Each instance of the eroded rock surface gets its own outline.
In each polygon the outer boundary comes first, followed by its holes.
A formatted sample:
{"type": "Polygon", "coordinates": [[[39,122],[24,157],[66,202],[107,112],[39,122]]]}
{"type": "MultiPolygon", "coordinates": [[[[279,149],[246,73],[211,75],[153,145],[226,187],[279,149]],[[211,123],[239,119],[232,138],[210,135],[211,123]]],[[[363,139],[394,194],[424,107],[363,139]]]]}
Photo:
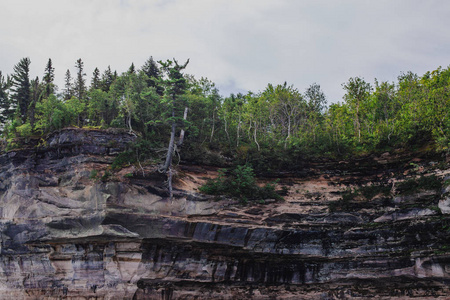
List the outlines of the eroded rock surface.
{"type": "Polygon", "coordinates": [[[448,215],[448,188],[419,190],[403,194],[395,192],[401,182],[420,175],[447,178],[448,169],[429,168],[428,157],[415,158],[414,165],[424,166],[419,170],[412,170],[409,162],[414,158],[404,154],[391,154],[348,162],[321,161],[305,163],[296,174],[271,174],[282,179],[278,184],[288,190],[284,201],[263,200],[267,203],[244,206],[233,200],[202,195],[195,189],[207,179],[218,174],[216,169],[203,166],[181,165],[175,186],[175,198],[170,200],[164,186],[165,178],[151,167],[135,170],[131,167],[103,178],[116,153],[126,149],[133,136],[121,131],[67,129],[50,135],[44,145],[38,148],[9,152],[0,156],[0,212],[1,218],[0,299],[373,299],[448,299],[450,292],[450,219],[448,215]],[[368,199],[358,194],[349,200],[344,196],[349,190],[372,184],[389,186],[389,194],[375,193],[368,199]]]}

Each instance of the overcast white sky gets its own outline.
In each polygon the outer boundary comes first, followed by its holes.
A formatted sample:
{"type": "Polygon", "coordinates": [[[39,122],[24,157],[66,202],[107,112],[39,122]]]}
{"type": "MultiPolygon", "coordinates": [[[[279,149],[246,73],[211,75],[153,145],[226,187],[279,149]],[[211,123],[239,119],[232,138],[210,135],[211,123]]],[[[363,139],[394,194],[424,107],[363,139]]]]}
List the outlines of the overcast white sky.
{"type": "Polygon", "coordinates": [[[215,82],[222,94],[264,90],[268,83],[277,84],[287,81],[302,92],[313,82],[320,84],[330,102],[340,102],[344,93],[341,85],[351,77],[360,76],[371,82],[376,78],[380,81],[394,81],[401,72],[412,71],[420,75],[439,66],[447,67],[450,62],[450,0],[308,0],[133,0],[0,0],[0,70],[5,74],[11,74],[15,64],[23,57],[31,58],[31,74],[41,78],[48,58],[53,59],[56,75],[56,83],[63,89],[64,73],[68,68],[75,75],[75,61],[79,58],[83,59],[89,83],[93,68],[98,67],[102,73],[109,66],[120,73],[127,70],[133,61],[138,68],[151,56],[156,60],[176,59],[181,62],[191,58],[186,72],[199,77],[206,77],[215,82]]]}

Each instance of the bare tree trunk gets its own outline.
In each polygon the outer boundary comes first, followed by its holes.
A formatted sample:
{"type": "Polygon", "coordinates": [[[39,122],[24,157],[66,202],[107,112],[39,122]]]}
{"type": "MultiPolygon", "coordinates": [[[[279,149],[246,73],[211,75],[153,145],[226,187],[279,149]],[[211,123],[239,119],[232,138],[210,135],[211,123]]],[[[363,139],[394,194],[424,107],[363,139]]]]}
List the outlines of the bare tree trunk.
{"type": "Polygon", "coordinates": [[[287,136],[285,140],[284,149],[287,149],[287,142],[290,138],[291,128],[291,117],[289,114],[288,119],[288,132],[287,136]]]}
{"type": "Polygon", "coordinates": [[[230,148],[230,150],[232,146],[231,139],[229,133],[227,129],[227,124],[226,117],[224,117],[225,129],[226,134],[229,142],[230,148]]]}
{"type": "Polygon", "coordinates": [[[129,133],[132,133],[133,132],[131,122],[131,113],[132,112],[128,111],[128,121],[129,133]]]}
{"type": "MultiPolygon", "coordinates": [[[[170,166],[171,167],[174,150],[175,144],[175,137],[176,127],[176,123],[177,122],[173,121],[171,129],[171,136],[165,162],[162,169],[163,172],[167,173],[167,172],[170,166]]],[[[174,111],[172,111],[172,115],[174,118],[175,114],[174,111]]]]}
{"type": "Polygon", "coordinates": [[[238,148],[239,144],[239,140],[240,136],[239,135],[240,130],[241,116],[239,112],[239,116],[237,130],[237,138],[236,145],[238,148]]]}
{"type": "MultiPolygon", "coordinates": [[[[179,141],[178,141],[177,145],[180,146],[182,145],[184,141],[185,131],[184,129],[181,129],[179,141]]],[[[188,107],[185,107],[183,118],[185,120],[187,119],[188,109],[188,107]]]]}
{"type": "Polygon", "coordinates": [[[254,124],[255,122],[254,134],[254,138],[255,142],[257,145],[258,151],[260,151],[260,146],[257,140],[257,124],[255,120],[254,124]]]}
{"type": "Polygon", "coordinates": [[[173,174],[172,167],[170,166],[167,173],[168,179],[167,184],[168,182],[168,187],[170,199],[172,200],[173,198],[173,193],[172,180],[173,174]]]}
{"type": "Polygon", "coordinates": [[[215,127],[215,120],[214,109],[213,111],[212,126],[210,139],[210,143],[211,143],[213,138],[215,127]]]}

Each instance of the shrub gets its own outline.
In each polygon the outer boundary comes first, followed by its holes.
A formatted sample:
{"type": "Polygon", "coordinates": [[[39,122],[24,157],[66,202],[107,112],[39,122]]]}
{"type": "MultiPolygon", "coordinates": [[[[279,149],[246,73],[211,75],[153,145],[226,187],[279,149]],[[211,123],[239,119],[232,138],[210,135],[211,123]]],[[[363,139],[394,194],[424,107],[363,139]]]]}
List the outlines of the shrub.
{"type": "Polygon", "coordinates": [[[207,183],[199,188],[200,191],[206,194],[217,195],[226,195],[231,197],[238,198],[245,204],[249,200],[262,200],[271,198],[274,199],[281,199],[280,195],[275,192],[275,183],[267,184],[260,188],[256,183],[255,175],[253,169],[248,165],[239,165],[235,168],[227,171],[224,169],[219,170],[219,175],[216,179],[208,180],[207,183]]]}
{"type": "Polygon", "coordinates": [[[91,170],[89,178],[92,179],[96,179],[98,174],[98,171],[94,169],[92,170],[91,170]]]}
{"type": "Polygon", "coordinates": [[[399,192],[399,194],[403,194],[408,195],[419,191],[426,190],[439,190],[442,186],[442,180],[434,174],[429,176],[422,176],[418,178],[414,178],[406,180],[402,182],[397,185],[397,189],[399,192]]]}

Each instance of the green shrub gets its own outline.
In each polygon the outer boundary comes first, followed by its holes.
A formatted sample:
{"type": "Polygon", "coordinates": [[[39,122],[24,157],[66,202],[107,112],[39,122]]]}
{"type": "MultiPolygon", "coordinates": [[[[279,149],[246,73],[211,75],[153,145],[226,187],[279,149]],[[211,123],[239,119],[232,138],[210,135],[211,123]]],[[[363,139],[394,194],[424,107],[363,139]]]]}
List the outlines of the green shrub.
{"type": "Polygon", "coordinates": [[[442,186],[442,180],[434,174],[429,176],[422,176],[418,178],[412,178],[404,181],[398,184],[397,187],[398,192],[405,195],[412,194],[420,191],[427,190],[439,190],[442,186]]]}
{"type": "Polygon", "coordinates": [[[336,201],[331,202],[330,201],[328,205],[330,212],[343,211],[349,211],[351,208],[351,203],[359,194],[359,192],[355,190],[355,191],[350,190],[352,189],[347,189],[342,195],[342,198],[336,201]]]}
{"type": "Polygon", "coordinates": [[[26,138],[30,136],[31,136],[32,132],[32,128],[30,123],[26,123],[24,124],[19,126],[15,128],[17,133],[17,136],[26,138]]]}
{"type": "Polygon", "coordinates": [[[133,152],[131,151],[126,151],[117,155],[114,159],[112,163],[111,168],[114,170],[119,169],[126,165],[132,164],[132,163],[136,162],[136,158],[133,152]]]}
{"type": "Polygon", "coordinates": [[[250,200],[262,200],[271,198],[274,199],[281,199],[281,197],[275,190],[275,183],[266,184],[264,187],[259,187],[256,183],[255,175],[253,169],[248,165],[239,165],[235,168],[227,171],[223,169],[219,170],[219,176],[215,179],[208,180],[207,183],[199,188],[200,191],[206,194],[215,195],[226,195],[231,197],[238,198],[245,204],[250,200]]]}
{"type": "Polygon", "coordinates": [[[98,174],[98,171],[94,169],[92,170],[91,170],[89,178],[92,179],[96,179],[98,174]]]}
{"type": "Polygon", "coordinates": [[[112,175],[109,171],[105,171],[102,177],[101,176],[101,181],[104,182],[108,181],[109,179],[112,175]]]}

